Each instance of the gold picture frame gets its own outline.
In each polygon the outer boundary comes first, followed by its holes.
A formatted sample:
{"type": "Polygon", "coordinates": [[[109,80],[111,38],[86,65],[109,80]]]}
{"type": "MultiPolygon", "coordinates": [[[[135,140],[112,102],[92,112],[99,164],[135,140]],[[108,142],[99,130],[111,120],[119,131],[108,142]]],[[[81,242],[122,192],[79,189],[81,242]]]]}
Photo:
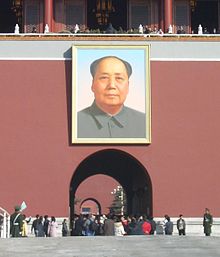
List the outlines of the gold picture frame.
{"type": "MultiPolygon", "coordinates": [[[[72,120],[71,139],[73,144],[151,144],[151,108],[150,65],[150,44],[132,45],[103,43],[105,44],[90,43],[88,44],[76,43],[72,45],[72,120]],[[115,61],[121,63],[128,75],[128,70],[131,66],[131,73],[127,83],[124,88],[128,87],[128,91],[125,103],[122,111],[115,116],[103,113],[103,108],[100,113],[96,108],[100,105],[98,101],[97,93],[94,89],[95,80],[92,74],[94,63],[96,63],[96,70],[101,66],[96,62],[101,59],[115,61]],[[95,115],[92,111],[95,104],[95,115]]],[[[108,65],[111,67],[117,67],[116,63],[108,65]]],[[[107,72],[108,80],[113,76],[107,72]]],[[[111,90],[116,90],[117,84],[111,90]]],[[[121,79],[119,76],[117,80],[121,79]]]]}

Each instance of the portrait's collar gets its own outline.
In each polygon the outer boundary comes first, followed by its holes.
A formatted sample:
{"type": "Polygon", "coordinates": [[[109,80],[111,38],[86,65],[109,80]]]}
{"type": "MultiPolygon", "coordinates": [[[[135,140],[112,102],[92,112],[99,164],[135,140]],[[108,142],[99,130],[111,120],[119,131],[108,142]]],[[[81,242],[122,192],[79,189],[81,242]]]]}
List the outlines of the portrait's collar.
{"type": "Polygon", "coordinates": [[[97,124],[99,128],[106,126],[106,125],[111,119],[117,126],[121,127],[124,127],[126,123],[125,107],[123,105],[123,107],[120,112],[113,116],[108,114],[103,111],[96,105],[95,101],[94,101],[91,107],[91,112],[93,116],[96,121],[97,124]]]}

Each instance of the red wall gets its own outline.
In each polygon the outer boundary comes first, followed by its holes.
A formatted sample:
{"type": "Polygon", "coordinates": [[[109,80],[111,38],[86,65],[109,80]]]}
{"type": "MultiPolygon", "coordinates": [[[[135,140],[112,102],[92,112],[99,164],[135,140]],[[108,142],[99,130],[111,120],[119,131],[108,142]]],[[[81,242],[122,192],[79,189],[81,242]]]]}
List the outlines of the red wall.
{"type": "MultiPolygon", "coordinates": [[[[59,216],[65,216],[69,214],[69,184],[74,171],[83,159],[98,150],[102,149],[113,148],[112,146],[69,146],[67,100],[67,87],[71,87],[71,61],[0,61],[1,80],[0,87],[0,115],[1,119],[0,128],[0,172],[1,176],[0,183],[1,192],[0,197],[0,205],[11,212],[14,205],[20,203],[25,200],[28,206],[26,215],[45,214],[59,216]]],[[[220,129],[220,121],[219,117],[220,107],[219,97],[220,93],[220,79],[219,74],[220,62],[165,62],[153,61],[151,65],[152,97],[152,143],[148,146],[114,146],[114,148],[128,152],[141,162],[146,168],[151,178],[153,186],[153,200],[154,216],[162,216],[166,213],[172,216],[176,216],[181,212],[186,216],[201,216],[205,207],[209,207],[214,215],[220,215],[220,208],[218,200],[220,175],[219,174],[220,160],[219,155],[220,143],[218,136],[220,129]]]]}

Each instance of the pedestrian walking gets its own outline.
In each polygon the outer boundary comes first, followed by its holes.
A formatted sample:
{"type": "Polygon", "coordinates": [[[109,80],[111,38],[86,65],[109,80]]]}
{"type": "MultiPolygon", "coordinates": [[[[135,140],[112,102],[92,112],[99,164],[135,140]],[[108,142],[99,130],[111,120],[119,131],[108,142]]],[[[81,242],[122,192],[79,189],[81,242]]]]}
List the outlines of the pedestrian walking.
{"type": "Polygon", "coordinates": [[[54,216],[52,216],[48,226],[48,233],[49,237],[57,237],[57,233],[58,225],[54,216]]]}
{"type": "Polygon", "coordinates": [[[36,236],[41,237],[45,237],[44,227],[43,220],[43,216],[40,216],[39,218],[36,226],[37,226],[38,235],[36,236]]]}
{"type": "Polygon", "coordinates": [[[48,234],[48,230],[49,222],[50,222],[48,218],[48,215],[45,215],[44,218],[44,222],[43,223],[45,236],[48,237],[49,235],[48,234]]]}
{"type": "Polygon", "coordinates": [[[31,229],[31,233],[33,233],[33,230],[36,237],[38,236],[37,226],[39,218],[39,214],[37,214],[35,219],[32,224],[31,229]]]}
{"type": "Polygon", "coordinates": [[[65,237],[68,235],[68,230],[69,232],[68,227],[67,221],[65,218],[62,223],[62,236],[65,237]]]}
{"type": "Polygon", "coordinates": [[[28,218],[30,219],[27,219],[25,214],[23,214],[23,220],[22,233],[22,237],[27,237],[28,235],[28,224],[31,220],[31,217],[28,218]]]}

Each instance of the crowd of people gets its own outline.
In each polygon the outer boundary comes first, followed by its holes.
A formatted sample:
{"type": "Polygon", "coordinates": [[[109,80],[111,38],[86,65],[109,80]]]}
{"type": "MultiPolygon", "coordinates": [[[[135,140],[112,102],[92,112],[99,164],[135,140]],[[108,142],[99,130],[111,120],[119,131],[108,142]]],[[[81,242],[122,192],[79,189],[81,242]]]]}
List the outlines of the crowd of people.
{"type": "Polygon", "coordinates": [[[153,28],[147,25],[141,25],[137,28],[131,28],[127,30],[125,30],[121,27],[120,27],[116,29],[110,22],[106,27],[101,30],[102,29],[97,29],[93,30],[89,29],[85,24],[78,25],[76,24],[74,28],[69,32],[74,33],[95,33],[114,34],[130,34],[134,33],[155,34],[163,34],[164,32],[160,29],[158,29],[155,25],[154,28],[153,28]]]}
{"type": "MultiPolygon", "coordinates": [[[[148,217],[144,215],[138,216],[127,216],[129,217],[121,216],[117,216],[109,214],[107,217],[104,215],[100,216],[88,215],[84,216],[82,215],[76,216],[74,222],[73,231],[73,235],[80,236],[85,236],[102,235],[106,236],[113,235],[117,236],[132,235],[151,235],[160,234],[171,235],[173,234],[174,226],[173,222],[169,216],[170,215],[164,215],[164,220],[156,222],[152,217],[148,217]]],[[[210,236],[212,231],[211,229],[213,222],[213,218],[208,208],[206,208],[203,218],[203,222],[204,232],[206,236],[210,236]]],[[[179,235],[186,236],[186,223],[184,219],[182,214],[180,214],[176,224],[179,235]]]]}
{"type": "MultiPolygon", "coordinates": [[[[107,215],[79,214],[81,215],[76,215],[72,223],[72,227],[70,229],[67,219],[63,219],[62,224],[62,236],[66,236],[70,235],[75,236],[114,236],[137,235],[153,235],[158,234],[173,235],[174,225],[169,215],[165,215],[163,220],[156,222],[152,217],[148,217],[144,215],[138,216],[131,216],[115,215],[111,213],[107,215]]],[[[43,216],[37,215],[31,223],[31,218],[27,218],[20,210],[20,206],[15,206],[15,211],[10,218],[10,233],[11,237],[28,237],[28,223],[31,224],[31,234],[37,237],[58,237],[58,224],[55,217],[53,216],[49,219],[48,215],[43,216]]],[[[210,236],[212,231],[211,229],[213,222],[213,218],[208,208],[206,208],[203,218],[203,222],[204,232],[206,236],[210,236]]],[[[181,213],[176,223],[177,229],[180,236],[186,236],[186,223],[181,213]]]]}
{"type": "Polygon", "coordinates": [[[153,218],[149,219],[145,216],[141,216],[137,217],[134,216],[125,218],[125,216],[121,216],[110,214],[106,215],[97,215],[97,216],[90,214],[82,215],[76,216],[74,220],[72,234],[75,236],[91,236],[98,235],[109,236],[140,235],[147,235],[154,234],[156,229],[156,224],[153,218]]]}
{"type": "MultiPolygon", "coordinates": [[[[141,25],[141,24],[136,28],[133,27],[127,30],[125,30],[121,27],[116,28],[110,23],[105,27],[101,29],[95,29],[93,30],[89,28],[84,24],[79,24],[81,25],[75,24],[75,26],[68,32],[73,33],[85,33],[85,34],[90,33],[94,33],[115,34],[130,34],[134,33],[134,34],[138,33],[145,34],[152,34],[163,35],[164,33],[175,34],[187,34],[187,27],[182,25],[176,27],[175,31],[174,31],[172,26],[171,26],[165,31],[164,31],[156,26],[150,26],[145,24],[141,25]]],[[[220,34],[220,29],[215,28],[211,31],[208,30],[205,26],[202,30],[202,34],[220,34]]],[[[198,27],[195,31],[193,30],[192,29],[191,34],[195,34],[199,33],[199,29],[198,27]]],[[[33,33],[37,33],[36,32],[33,27],[33,33]]],[[[63,31],[66,32],[68,31],[63,31]]]]}
{"type": "MultiPolygon", "coordinates": [[[[80,236],[85,236],[102,235],[107,236],[112,235],[118,236],[131,235],[153,235],[158,234],[173,235],[173,223],[168,215],[164,215],[164,220],[156,222],[152,217],[142,216],[127,216],[129,217],[121,216],[117,216],[109,214],[107,217],[102,215],[100,216],[88,215],[84,216],[82,215],[76,216],[74,222],[73,231],[73,235],[80,236]]],[[[181,213],[177,222],[177,228],[180,235],[186,235],[185,228],[186,230],[186,223],[181,213]]]]}
{"type": "MultiPolygon", "coordinates": [[[[90,33],[94,33],[115,34],[135,34],[139,33],[144,34],[152,34],[163,35],[164,33],[175,34],[186,34],[190,32],[187,32],[186,26],[181,25],[176,27],[176,31],[173,31],[173,27],[171,26],[166,30],[168,31],[164,31],[160,28],[157,28],[157,26],[152,27],[148,25],[143,25],[142,27],[141,23],[137,29],[133,27],[125,31],[122,27],[114,28],[112,24],[110,23],[105,27],[96,29],[92,29],[88,28],[85,24],[75,24],[73,28],[68,31],[62,31],[62,33],[75,33],[73,34],[80,33],[86,34],[90,33]]],[[[206,26],[202,29],[202,33],[199,33],[200,28],[198,27],[195,31],[193,30],[192,29],[191,34],[220,34],[220,29],[213,28],[213,30],[209,31],[206,26]]],[[[37,33],[37,32],[35,25],[32,29],[32,33],[37,33]]]]}
{"type": "MultiPolygon", "coordinates": [[[[35,237],[57,237],[58,228],[58,224],[55,217],[53,216],[49,219],[48,215],[42,216],[41,216],[37,214],[31,225],[31,234],[35,235],[35,237]]],[[[28,225],[31,221],[31,217],[27,218],[25,214],[23,214],[20,210],[20,206],[15,206],[15,210],[13,214],[11,215],[10,220],[10,233],[11,237],[28,237],[28,225]]],[[[63,230],[62,232],[63,236],[67,236],[68,232],[68,226],[67,221],[68,220],[64,219],[62,224],[63,230]]]]}

